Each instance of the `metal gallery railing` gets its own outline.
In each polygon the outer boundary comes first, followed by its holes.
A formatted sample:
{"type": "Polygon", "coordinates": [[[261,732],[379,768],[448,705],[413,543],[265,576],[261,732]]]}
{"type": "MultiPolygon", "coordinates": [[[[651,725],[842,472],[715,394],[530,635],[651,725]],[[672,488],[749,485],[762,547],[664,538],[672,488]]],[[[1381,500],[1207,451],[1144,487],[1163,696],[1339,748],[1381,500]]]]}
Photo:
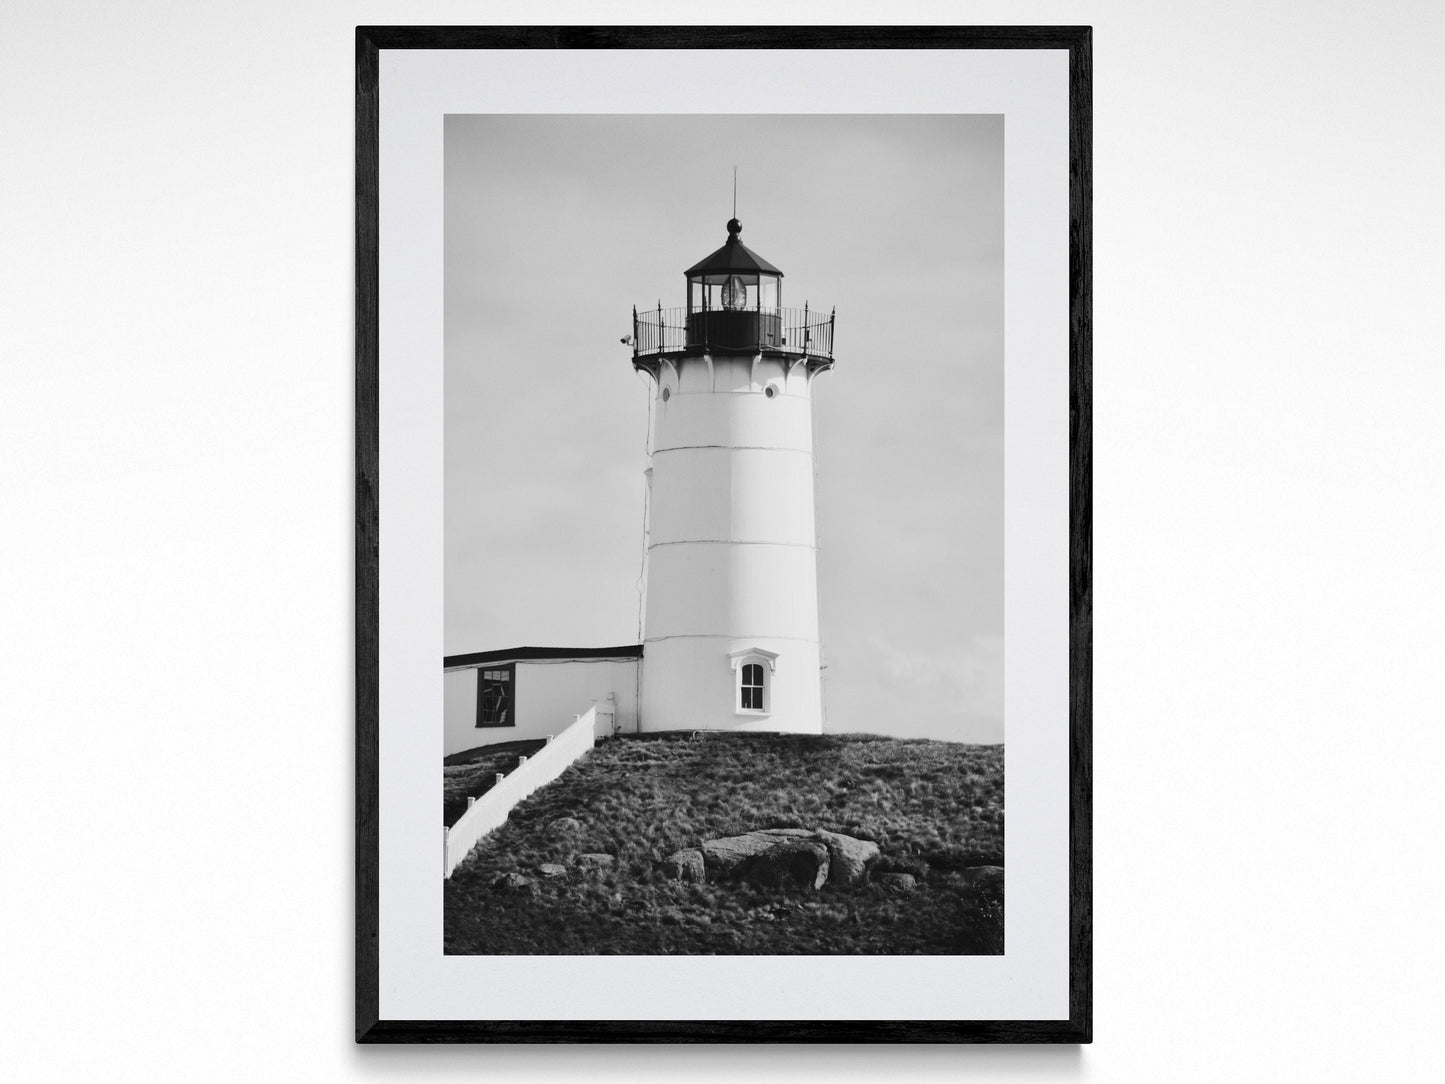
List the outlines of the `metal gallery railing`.
{"type": "Polygon", "coordinates": [[[820,358],[832,359],[835,310],[824,312],[805,306],[801,308],[780,308],[738,311],[726,310],[699,310],[690,312],[685,308],[666,308],[634,309],[632,342],[634,359],[701,349],[774,351],[820,358]]]}

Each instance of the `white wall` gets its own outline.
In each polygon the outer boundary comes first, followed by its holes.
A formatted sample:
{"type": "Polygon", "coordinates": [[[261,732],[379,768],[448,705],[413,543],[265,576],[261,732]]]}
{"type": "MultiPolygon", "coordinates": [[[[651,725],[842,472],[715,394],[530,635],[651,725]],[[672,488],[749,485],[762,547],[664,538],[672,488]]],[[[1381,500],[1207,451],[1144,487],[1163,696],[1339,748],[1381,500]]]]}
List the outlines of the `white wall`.
{"type": "Polygon", "coordinates": [[[511,740],[511,737],[497,737],[493,735],[508,733],[509,728],[488,728],[484,730],[476,727],[476,699],[478,687],[477,667],[467,667],[447,671],[443,674],[444,712],[443,755],[449,755],[478,745],[511,740]]]}
{"type": "MultiPolygon", "coordinates": [[[[0,110],[4,111],[0,283],[0,589],[0,800],[12,826],[0,839],[6,955],[0,1002],[6,1076],[17,1081],[502,1080],[910,1081],[1420,1081],[1438,1077],[1437,1010],[1445,1001],[1439,767],[1445,755],[1439,405],[1445,398],[1438,329],[1445,181],[1443,10],[1435,3],[1113,3],[791,4],[798,21],[1095,24],[1095,710],[1096,1042],[1090,1049],[811,1047],[369,1049],[352,1047],[352,25],[371,22],[673,21],[678,6],[330,2],[199,5],[11,0],[0,40],[0,110]],[[103,802],[104,826],[77,854],[73,815],[103,802]]],[[[725,14],[742,23],[779,18],[777,4],[738,0],[725,14]]]]}
{"type": "Polygon", "coordinates": [[[814,552],[804,547],[700,543],[655,548],[649,555],[648,624],[645,631],[649,656],[658,637],[716,635],[731,639],[782,637],[817,642],[817,602],[814,552]]]}
{"type": "Polygon", "coordinates": [[[814,508],[812,499],[812,459],[805,448],[800,454],[778,455],[756,449],[742,449],[726,455],[716,448],[680,448],[655,452],[652,497],[651,538],[655,545],[687,538],[780,539],[811,547],[815,541],[814,508]]]}
{"type": "Polygon", "coordinates": [[[812,453],[811,384],[802,365],[789,370],[779,360],[722,355],[711,358],[689,357],[663,369],[655,395],[655,431],[650,490],[642,722],[643,731],[675,729],[764,730],[817,733],[822,730],[821,688],[812,453]],[[779,652],[766,718],[738,713],[731,652],[756,647],[779,652]]]}
{"type": "Polygon", "coordinates": [[[641,722],[642,732],[703,729],[821,733],[822,712],[818,645],[794,640],[707,637],[656,641],[648,646],[645,660],[641,722]],[[755,647],[778,654],[774,670],[765,678],[770,684],[767,715],[759,716],[737,712],[736,674],[731,667],[730,653],[755,647]]]}
{"type": "MultiPolygon", "coordinates": [[[[476,727],[477,668],[469,667],[446,671],[443,677],[445,693],[445,755],[484,745],[555,735],[588,710],[593,700],[604,701],[609,693],[615,694],[617,724],[626,734],[637,730],[638,660],[598,660],[520,661],[516,663],[514,701],[516,725],[511,727],[476,727]]],[[[496,667],[506,663],[488,663],[483,667],[496,667]]]]}

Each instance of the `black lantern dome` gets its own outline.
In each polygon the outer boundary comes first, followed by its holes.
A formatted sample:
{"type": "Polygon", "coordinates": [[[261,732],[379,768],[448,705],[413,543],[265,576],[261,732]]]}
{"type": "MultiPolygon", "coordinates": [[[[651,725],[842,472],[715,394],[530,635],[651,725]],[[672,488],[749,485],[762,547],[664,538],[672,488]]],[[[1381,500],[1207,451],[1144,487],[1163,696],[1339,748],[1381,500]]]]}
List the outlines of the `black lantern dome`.
{"type": "Polygon", "coordinates": [[[781,271],[745,246],[740,239],[741,223],[734,217],[727,222],[728,239],[724,245],[685,272],[688,283],[687,338],[688,345],[705,346],[719,351],[756,349],[781,345],[781,271]]]}

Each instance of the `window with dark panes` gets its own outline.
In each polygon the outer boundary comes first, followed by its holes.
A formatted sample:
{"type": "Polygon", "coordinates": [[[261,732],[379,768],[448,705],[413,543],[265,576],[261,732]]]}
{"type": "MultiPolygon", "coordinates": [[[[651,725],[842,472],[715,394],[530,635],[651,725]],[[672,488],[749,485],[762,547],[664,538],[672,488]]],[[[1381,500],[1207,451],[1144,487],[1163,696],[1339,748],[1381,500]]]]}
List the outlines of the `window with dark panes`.
{"type": "Polygon", "coordinates": [[[478,670],[479,678],[476,726],[481,727],[515,727],[513,700],[515,673],[514,663],[505,666],[485,667],[478,670]]]}
{"type": "Polygon", "coordinates": [[[763,695],[763,688],[764,678],[762,665],[754,663],[744,664],[742,671],[741,696],[741,709],[746,710],[763,710],[764,706],[763,695]]]}

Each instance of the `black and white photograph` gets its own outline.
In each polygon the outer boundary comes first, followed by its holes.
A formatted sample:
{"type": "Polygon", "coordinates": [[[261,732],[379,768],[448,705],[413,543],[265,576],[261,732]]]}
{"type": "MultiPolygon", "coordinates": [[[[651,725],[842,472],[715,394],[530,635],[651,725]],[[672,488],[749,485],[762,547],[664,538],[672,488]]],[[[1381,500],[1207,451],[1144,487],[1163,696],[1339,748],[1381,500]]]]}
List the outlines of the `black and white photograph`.
{"type": "Polygon", "coordinates": [[[999,954],[1005,952],[1003,454],[1004,116],[996,115],[448,115],[445,119],[445,550],[444,719],[432,720],[443,773],[445,951],[449,954],[999,954]]]}

